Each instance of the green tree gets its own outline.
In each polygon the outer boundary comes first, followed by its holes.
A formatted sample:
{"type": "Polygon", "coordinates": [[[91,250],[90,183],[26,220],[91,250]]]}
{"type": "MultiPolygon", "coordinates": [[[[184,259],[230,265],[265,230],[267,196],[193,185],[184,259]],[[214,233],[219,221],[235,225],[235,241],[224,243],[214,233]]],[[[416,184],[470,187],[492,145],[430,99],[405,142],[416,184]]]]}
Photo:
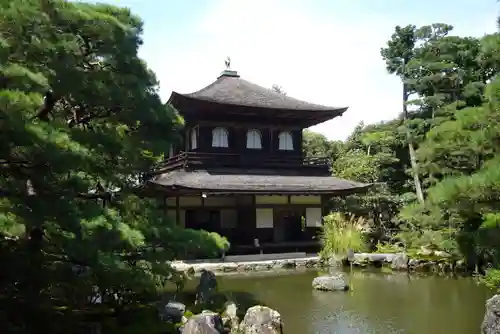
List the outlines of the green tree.
{"type": "Polygon", "coordinates": [[[372,183],[376,185],[366,193],[335,199],[332,207],[366,218],[372,227],[372,245],[376,244],[380,240],[390,238],[398,224],[396,217],[401,206],[415,197],[405,195],[407,187],[407,176],[404,165],[407,158],[407,151],[398,129],[399,121],[366,126],[358,126],[344,144],[345,149],[339,153],[339,158],[334,162],[333,169],[335,176],[366,183],[372,183]]]}
{"type": "Polygon", "coordinates": [[[426,141],[422,144],[420,152],[429,163],[429,168],[442,176],[428,191],[428,201],[423,205],[413,204],[404,209],[401,216],[415,228],[407,232],[408,242],[433,244],[458,255],[463,254],[471,264],[478,264],[485,260],[499,265],[500,254],[496,241],[499,234],[498,230],[499,194],[500,180],[497,173],[500,169],[499,154],[500,133],[499,102],[500,83],[497,79],[487,86],[486,101],[481,107],[470,107],[456,112],[454,118],[435,127],[428,133],[426,141]]]}
{"type": "Polygon", "coordinates": [[[165,150],[176,137],[174,129],[181,124],[174,110],[160,101],[156,77],[136,54],[141,43],[142,21],[128,10],[107,5],[54,0],[48,1],[28,0],[20,2],[0,1],[0,188],[0,256],[3,261],[0,296],[5,328],[10,332],[73,332],[77,312],[94,306],[90,300],[97,286],[104,302],[118,312],[137,304],[156,289],[171,272],[165,261],[199,246],[193,243],[202,239],[207,248],[217,247],[209,234],[181,230],[159,213],[156,199],[146,200],[141,190],[149,170],[161,159],[165,150]]]}
{"type": "MultiPolygon", "coordinates": [[[[407,83],[407,72],[406,65],[414,58],[416,50],[415,49],[418,37],[415,25],[409,25],[405,27],[396,26],[395,31],[388,42],[386,47],[381,49],[381,54],[386,63],[386,68],[389,73],[398,75],[401,79],[403,88],[402,93],[402,112],[403,122],[409,119],[407,104],[411,93],[407,83]]],[[[419,177],[419,173],[414,144],[409,130],[407,130],[407,135],[408,147],[413,177],[416,196],[421,203],[425,202],[421,183],[419,177]]]]}
{"type": "Polygon", "coordinates": [[[303,140],[302,144],[303,149],[303,153],[305,157],[327,157],[334,161],[339,157],[339,154],[342,147],[342,141],[330,141],[323,135],[306,129],[303,132],[303,140]]]}

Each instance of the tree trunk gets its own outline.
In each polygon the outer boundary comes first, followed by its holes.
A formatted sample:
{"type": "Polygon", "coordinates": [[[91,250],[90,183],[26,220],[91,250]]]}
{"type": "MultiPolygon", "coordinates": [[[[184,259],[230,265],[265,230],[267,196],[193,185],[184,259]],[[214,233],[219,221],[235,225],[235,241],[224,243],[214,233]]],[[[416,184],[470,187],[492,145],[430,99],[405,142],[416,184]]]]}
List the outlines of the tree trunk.
{"type": "Polygon", "coordinates": [[[46,313],[50,305],[44,305],[42,293],[46,285],[44,266],[43,243],[44,233],[41,223],[39,228],[34,221],[36,216],[37,204],[37,193],[31,179],[26,180],[26,193],[27,195],[26,204],[33,214],[25,223],[25,241],[27,260],[27,265],[25,268],[24,288],[25,320],[28,332],[45,332],[50,331],[48,325],[46,313]]]}
{"type": "MultiPolygon", "coordinates": [[[[420,180],[419,177],[418,166],[417,162],[415,149],[412,142],[409,130],[406,130],[411,167],[415,186],[415,190],[417,198],[420,203],[424,204],[424,198],[420,180]]],[[[403,117],[404,121],[407,121],[408,117],[407,103],[408,99],[408,88],[405,82],[403,80],[403,117]]]]}

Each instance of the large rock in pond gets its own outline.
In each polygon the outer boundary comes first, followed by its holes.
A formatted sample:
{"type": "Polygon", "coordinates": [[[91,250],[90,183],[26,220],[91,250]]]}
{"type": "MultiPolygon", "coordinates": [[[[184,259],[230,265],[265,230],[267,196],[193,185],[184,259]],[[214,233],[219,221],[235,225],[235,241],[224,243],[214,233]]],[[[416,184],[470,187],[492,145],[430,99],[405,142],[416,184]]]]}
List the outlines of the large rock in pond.
{"type": "Polygon", "coordinates": [[[496,295],[486,301],[486,310],[481,329],[482,334],[496,334],[500,333],[500,295],[496,295]]]}
{"type": "Polygon", "coordinates": [[[216,291],[218,286],[215,274],[211,271],[203,269],[200,278],[199,283],[196,289],[196,303],[204,303],[208,302],[210,298],[216,291]]]}
{"type": "Polygon", "coordinates": [[[341,274],[336,274],[330,275],[321,276],[314,278],[312,282],[312,286],[315,290],[326,291],[348,291],[349,287],[343,275],[341,274]]]}
{"type": "Polygon", "coordinates": [[[223,326],[223,322],[221,317],[219,314],[209,311],[203,311],[201,314],[195,315],[191,317],[181,329],[181,334],[218,334],[227,333],[223,326]]]}
{"type": "Polygon", "coordinates": [[[254,306],[248,309],[242,322],[240,325],[240,334],[283,334],[283,325],[281,319],[281,315],[277,311],[265,306],[254,306]]]}

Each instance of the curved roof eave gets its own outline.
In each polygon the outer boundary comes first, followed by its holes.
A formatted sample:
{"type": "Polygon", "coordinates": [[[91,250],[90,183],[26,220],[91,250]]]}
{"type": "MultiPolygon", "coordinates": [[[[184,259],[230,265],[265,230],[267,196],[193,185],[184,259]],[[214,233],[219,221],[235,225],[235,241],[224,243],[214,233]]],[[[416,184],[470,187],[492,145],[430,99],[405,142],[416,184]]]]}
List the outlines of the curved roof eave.
{"type": "Polygon", "coordinates": [[[331,109],[308,109],[304,108],[298,109],[291,109],[282,107],[272,106],[273,107],[248,104],[236,103],[221,102],[206,98],[194,98],[189,96],[185,94],[181,94],[173,91],[167,103],[174,105],[174,106],[181,101],[188,103],[195,102],[199,101],[221,106],[225,105],[230,106],[238,106],[252,108],[264,109],[281,110],[286,111],[309,112],[314,112],[331,114],[333,117],[342,116],[344,112],[348,111],[348,107],[327,107],[331,109]]]}

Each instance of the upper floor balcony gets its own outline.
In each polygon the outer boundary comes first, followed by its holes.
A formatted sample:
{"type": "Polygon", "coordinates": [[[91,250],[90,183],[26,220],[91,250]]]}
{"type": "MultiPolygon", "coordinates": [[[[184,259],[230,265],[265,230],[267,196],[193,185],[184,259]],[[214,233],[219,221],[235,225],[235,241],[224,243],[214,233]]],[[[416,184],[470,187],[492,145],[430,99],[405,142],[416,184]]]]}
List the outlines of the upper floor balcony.
{"type": "Polygon", "coordinates": [[[276,156],[263,154],[255,155],[232,153],[185,152],[180,152],[179,154],[166,159],[156,166],[155,173],[162,173],[177,169],[190,169],[235,168],[258,170],[287,170],[287,172],[295,172],[299,174],[325,176],[330,174],[331,165],[329,159],[325,157],[319,157],[309,158],[297,156],[276,156]]]}

